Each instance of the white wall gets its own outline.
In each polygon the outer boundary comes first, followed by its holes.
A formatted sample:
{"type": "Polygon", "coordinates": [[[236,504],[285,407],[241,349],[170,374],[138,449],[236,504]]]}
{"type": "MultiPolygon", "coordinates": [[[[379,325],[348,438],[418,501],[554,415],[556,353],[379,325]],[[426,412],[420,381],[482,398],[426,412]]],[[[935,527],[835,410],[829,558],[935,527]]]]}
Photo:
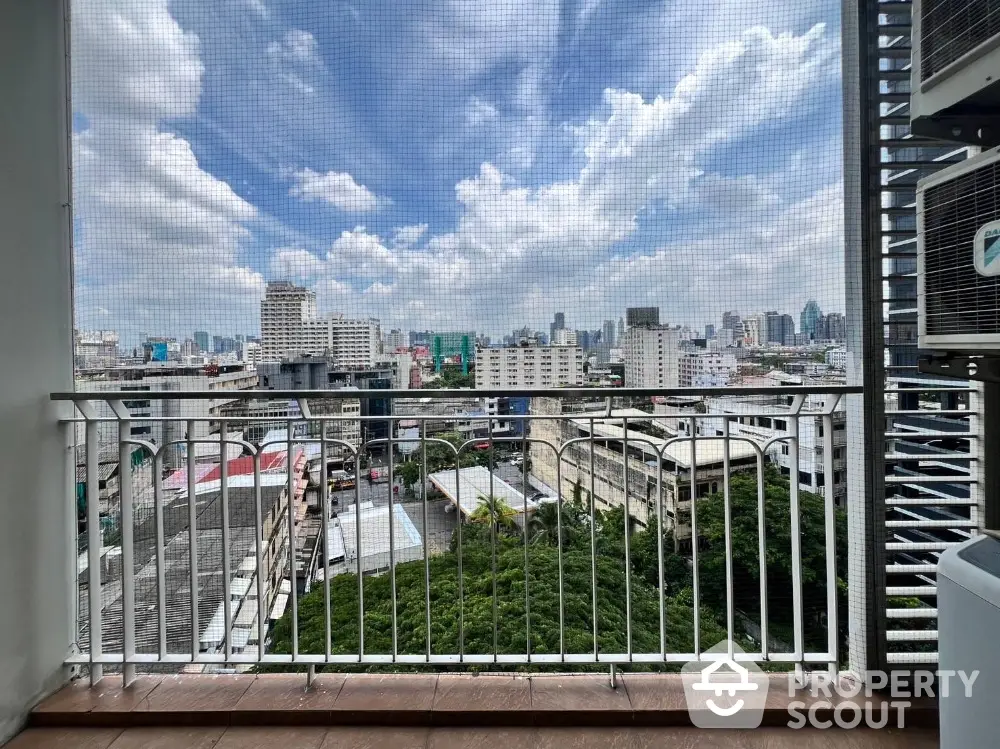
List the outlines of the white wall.
{"type": "Polygon", "coordinates": [[[49,400],[49,392],[72,390],[71,262],[69,248],[66,92],[62,1],[56,0],[0,3],[0,220],[0,351],[18,353],[0,357],[0,638],[0,743],[19,729],[31,704],[64,681],[62,664],[70,639],[70,499],[67,495],[66,442],[56,422],[56,410],[49,400]]]}

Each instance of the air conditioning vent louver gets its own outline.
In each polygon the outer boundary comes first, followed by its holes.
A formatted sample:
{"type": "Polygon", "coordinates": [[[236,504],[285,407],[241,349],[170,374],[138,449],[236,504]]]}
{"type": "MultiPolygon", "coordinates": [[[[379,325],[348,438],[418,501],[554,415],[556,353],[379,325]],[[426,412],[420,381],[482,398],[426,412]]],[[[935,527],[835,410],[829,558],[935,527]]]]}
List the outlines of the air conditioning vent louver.
{"type": "MultiPolygon", "coordinates": [[[[910,100],[911,135],[986,147],[1000,145],[1000,0],[912,0],[910,100]]],[[[887,32],[905,31],[905,10],[885,14],[887,32]]]]}
{"type": "Polygon", "coordinates": [[[1000,220],[1000,151],[991,151],[922,181],[918,189],[918,292],[920,307],[920,344],[922,348],[971,351],[1000,347],[1000,276],[984,276],[976,269],[974,248],[976,235],[987,224],[1000,220]]]}
{"type": "Polygon", "coordinates": [[[1000,0],[923,0],[921,14],[920,57],[920,74],[923,82],[966,54],[1000,33],[1000,0]]]}

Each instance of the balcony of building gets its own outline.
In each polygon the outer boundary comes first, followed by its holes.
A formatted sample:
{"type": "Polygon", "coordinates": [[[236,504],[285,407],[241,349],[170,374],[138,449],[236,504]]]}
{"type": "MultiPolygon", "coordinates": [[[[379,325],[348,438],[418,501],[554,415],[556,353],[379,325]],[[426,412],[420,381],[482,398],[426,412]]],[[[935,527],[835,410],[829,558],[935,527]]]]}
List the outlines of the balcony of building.
{"type": "MultiPolygon", "coordinates": [[[[130,409],[135,391],[74,392],[67,14],[65,3],[54,0],[0,8],[0,153],[0,233],[7,262],[0,284],[0,499],[4,508],[0,551],[0,739],[24,747],[437,745],[936,746],[936,704],[913,701],[904,728],[857,731],[789,727],[792,697],[824,724],[856,703],[824,696],[824,679],[865,688],[865,670],[936,662],[935,562],[940,552],[981,528],[979,427],[959,414],[924,415],[929,399],[907,404],[883,398],[880,282],[864,287],[855,226],[848,220],[850,387],[760,390],[757,395],[785,397],[785,422],[833,419],[832,410],[810,411],[807,397],[842,403],[847,413],[846,499],[842,506],[801,486],[797,432],[773,436],[791,481],[772,469],[773,444],[737,433],[734,418],[774,418],[774,410],[709,415],[713,429],[656,436],[631,433],[605,392],[563,391],[567,413],[505,414],[505,422],[573,421],[577,435],[528,445],[531,428],[512,438],[478,432],[456,443],[437,435],[450,416],[331,414],[309,406],[330,393],[226,391],[225,408],[175,417],[130,409]],[[707,732],[693,727],[678,669],[725,639],[742,648],[725,655],[772,671],[760,730],[707,732]],[[509,486],[513,513],[461,493],[465,455],[489,472],[489,498],[509,486]],[[367,485],[361,473],[369,452],[387,456],[388,483],[367,485]],[[455,496],[431,497],[430,474],[455,471],[455,496]],[[322,474],[329,453],[355,486],[334,489],[322,474]],[[392,493],[397,467],[415,462],[421,479],[392,493]],[[383,438],[343,426],[360,422],[386,428],[383,438]],[[764,559],[780,543],[785,564],[774,571],[764,559]],[[519,467],[498,468],[505,450],[522,454],[519,467]],[[533,453],[552,483],[540,480],[524,457],[533,453]],[[310,482],[309,465],[317,456],[321,480],[310,482]],[[417,440],[392,429],[402,420],[417,440]],[[277,420],[285,436],[267,441],[277,420]],[[202,474],[199,460],[219,462],[202,474]]],[[[863,174],[886,193],[911,195],[917,178],[956,156],[917,150],[863,174]]],[[[912,263],[908,226],[876,222],[873,279],[885,263],[912,263]]],[[[888,343],[912,341],[914,302],[906,290],[887,296],[888,343]]],[[[915,373],[909,350],[884,366],[892,384],[915,373]]],[[[976,390],[913,381],[912,390],[968,394],[974,413],[976,390]]],[[[718,388],[675,392],[678,397],[751,396],[718,388]]],[[[885,40],[885,56],[908,52],[906,36],[885,40]]],[[[834,461],[833,429],[825,428],[822,461],[834,461]]],[[[902,117],[896,103],[865,121],[902,117]]],[[[204,407],[204,394],[174,393],[204,407]]],[[[878,214],[879,197],[866,194],[866,207],[878,214]]]]}

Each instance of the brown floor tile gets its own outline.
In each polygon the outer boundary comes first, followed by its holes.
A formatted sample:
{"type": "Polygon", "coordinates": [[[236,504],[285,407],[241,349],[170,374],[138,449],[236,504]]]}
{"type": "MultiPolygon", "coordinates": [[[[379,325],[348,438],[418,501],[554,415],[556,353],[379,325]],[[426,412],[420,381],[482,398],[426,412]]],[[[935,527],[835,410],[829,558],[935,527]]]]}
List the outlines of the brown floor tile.
{"type": "Polygon", "coordinates": [[[810,729],[794,730],[786,728],[764,728],[744,733],[747,749],[936,749],[940,746],[937,730],[921,729],[889,730],[871,730],[867,729],[851,730],[834,729],[824,730],[810,729]]]}
{"type": "Polygon", "coordinates": [[[341,727],[330,727],[320,749],[424,749],[431,729],[427,728],[341,727]]]}
{"type": "Polygon", "coordinates": [[[123,731],[118,728],[31,728],[22,732],[5,745],[3,749],[107,749],[111,744],[123,731]]]}
{"type": "Polygon", "coordinates": [[[259,675],[239,700],[232,712],[233,724],[265,724],[278,718],[284,723],[319,721],[326,723],[346,677],[341,674],[318,674],[307,691],[305,674],[259,675]]]}
{"type": "Polygon", "coordinates": [[[458,710],[475,711],[528,711],[531,706],[531,684],[530,679],[518,676],[494,675],[475,676],[471,675],[443,675],[438,678],[433,705],[433,711],[454,711],[458,710]]]}
{"type": "Polygon", "coordinates": [[[350,674],[346,678],[334,706],[334,711],[362,711],[377,710],[389,712],[430,712],[433,706],[437,680],[437,675],[396,675],[350,674]]]}
{"type": "Polygon", "coordinates": [[[532,728],[435,728],[430,731],[426,749],[530,749],[537,746],[537,730],[532,728]]]}
{"type": "Polygon", "coordinates": [[[682,679],[679,675],[647,674],[620,674],[619,679],[621,685],[627,693],[633,711],[687,711],[682,679]]]}
{"type": "Polygon", "coordinates": [[[213,749],[225,731],[225,727],[142,727],[126,729],[112,744],[108,749],[213,749]]]}
{"type": "Polygon", "coordinates": [[[540,749],[743,749],[747,746],[741,742],[741,732],[719,730],[709,731],[686,727],[676,728],[595,728],[539,728],[536,746],[540,749]]]}
{"type": "Polygon", "coordinates": [[[562,711],[577,713],[618,712],[632,712],[627,690],[620,684],[616,690],[611,688],[608,677],[591,675],[571,675],[569,676],[537,676],[531,678],[531,706],[533,714],[562,711]]]}
{"type": "Polygon", "coordinates": [[[159,711],[176,713],[227,712],[233,709],[251,685],[256,677],[252,675],[198,675],[165,677],[156,688],[133,709],[138,712],[149,711],[159,711]]]}
{"type": "Polygon", "coordinates": [[[229,727],[216,745],[214,749],[318,749],[325,738],[327,728],[317,727],[261,727],[229,727]]]}
{"type": "Polygon", "coordinates": [[[109,711],[116,712],[126,712],[132,709],[160,683],[160,677],[150,676],[139,676],[128,688],[124,688],[120,677],[109,676],[104,678],[92,687],[88,680],[80,679],[66,686],[40,703],[33,709],[35,713],[109,711]]]}

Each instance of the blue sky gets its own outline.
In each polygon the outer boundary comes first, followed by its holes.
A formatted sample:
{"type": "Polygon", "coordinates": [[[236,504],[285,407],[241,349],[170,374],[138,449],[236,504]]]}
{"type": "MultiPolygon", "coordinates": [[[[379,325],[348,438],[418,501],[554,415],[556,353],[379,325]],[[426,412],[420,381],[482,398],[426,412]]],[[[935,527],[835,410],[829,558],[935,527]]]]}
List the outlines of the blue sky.
{"type": "Polygon", "coordinates": [[[759,4],[724,0],[446,2],[221,0],[216,3],[139,0],[117,3],[80,0],[73,5],[74,151],[78,327],[118,329],[130,343],[141,332],[187,336],[194,330],[255,333],[265,281],[283,277],[317,289],[321,311],[380,318],[385,328],[473,328],[496,335],[526,324],[544,327],[558,309],[573,327],[594,328],[631,305],[658,304],[666,321],[694,325],[718,321],[723,311],[799,310],[812,297],[826,310],[842,309],[839,36],[837,5],[813,0],[759,4]]]}

